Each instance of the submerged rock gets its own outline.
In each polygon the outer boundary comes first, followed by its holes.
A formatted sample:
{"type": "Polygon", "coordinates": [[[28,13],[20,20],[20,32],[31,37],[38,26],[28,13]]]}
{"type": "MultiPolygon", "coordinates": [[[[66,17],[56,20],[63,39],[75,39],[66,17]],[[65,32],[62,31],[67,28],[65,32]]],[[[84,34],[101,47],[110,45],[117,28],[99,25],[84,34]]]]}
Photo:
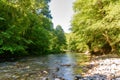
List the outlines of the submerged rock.
{"type": "Polygon", "coordinates": [[[76,75],[74,79],[75,80],[83,80],[83,77],[80,75],[76,75]]]}
{"type": "Polygon", "coordinates": [[[61,66],[67,66],[68,67],[72,65],[70,64],[61,64],[61,66]]]}
{"type": "Polygon", "coordinates": [[[56,80],[66,80],[64,78],[60,77],[56,78],[54,79],[56,80]]]}
{"type": "Polygon", "coordinates": [[[41,80],[49,80],[48,77],[42,77],[41,80]]]}

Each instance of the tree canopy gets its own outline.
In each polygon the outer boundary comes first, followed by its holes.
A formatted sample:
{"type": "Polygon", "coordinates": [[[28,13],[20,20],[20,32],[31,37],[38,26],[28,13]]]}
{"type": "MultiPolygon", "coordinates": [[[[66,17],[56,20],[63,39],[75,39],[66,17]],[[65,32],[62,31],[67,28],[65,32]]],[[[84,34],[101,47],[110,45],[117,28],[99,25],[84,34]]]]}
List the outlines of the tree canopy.
{"type": "Polygon", "coordinates": [[[76,49],[78,49],[80,50],[84,48],[85,50],[88,49],[92,50],[97,49],[99,50],[102,49],[103,53],[108,53],[108,49],[110,53],[111,52],[119,52],[120,42],[120,18],[119,20],[120,12],[120,0],[75,0],[73,8],[75,13],[72,20],[72,29],[73,33],[76,37],[75,41],[76,49]]]}
{"type": "MultiPolygon", "coordinates": [[[[55,52],[57,49],[53,45],[58,43],[53,41],[56,40],[59,42],[60,42],[59,38],[60,36],[58,32],[58,36],[55,29],[53,28],[52,17],[50,13],[48,2],[49,4],[50,0],[1,0],[0,3],[0,12],[1,10],[0,17],[0,54],[5,55],[3,54],[8,55],[14,54],[17,55],[23,55],[28,54],[32,55],[37,54],[37,55],[42,54],[55,53],[55,52]]],[[[63,31],[62,36],[64,33],[63,31]]],[[[61,46],[60,44],[59,48],[61,46]]],[[[60,37],[63,38],[65,37],[60,37]]],[[[65,43],[64,41],[63,43],[65,43]]],[[[60,49],[59,51],[61,51],[60,49]]],[[[59,30],[58,31],[59,33],[59,30]]]]}

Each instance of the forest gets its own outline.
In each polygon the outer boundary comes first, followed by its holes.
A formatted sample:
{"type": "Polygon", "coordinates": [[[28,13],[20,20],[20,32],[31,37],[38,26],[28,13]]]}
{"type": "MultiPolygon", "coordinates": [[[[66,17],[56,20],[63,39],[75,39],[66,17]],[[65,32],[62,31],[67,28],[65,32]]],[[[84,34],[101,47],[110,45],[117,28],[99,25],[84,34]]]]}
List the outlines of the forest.
{"type": "Polygon", "coordinates": [[[119,46],[120,48],[120,0],[77,0],[73,3],[73,7],[74,13],[73,17],[71,20],[71,29],[70,27],[71,32],[69,33],[65,33],[61,25],[57,25],[55,29],[53,25],[51,12],[49,9],[49,4],[51,0],[1,0],[0,3],[0,11],[1,9],[0,18],[0,57],[18,56],[31,55],[44,55],[52,53],[60,53],[65,51],[66,50],[77,52],[83,52],[87,51],[96,52],[97,54],[101,54],[105,53],[105,54],[109,53],[113,53],[118,54],[120,51],[119,46]]]}
{"type": "Polygon", "coordinates": [[[73,17],[71,21],[72,28],[71,26],[72,33],[69,34],[69,40],[68,38],[69,44],[69,48],[71,51],[84,52],[87,50],[91,52],[93,52],[99,54],[109,54],[107,53],[119,54],[120,50],[120,0],[76,0],[73,5],[74,13],[73,17]]]}
{"type": "Polygon", "coordinates": [[[50,0],[0,0],[0,11],[1,9],[0,18],[0,57],[6,57],[15,56],[34,55],[45,55],[51,53],[59,53],[64,50],[66,44],[66,40],[63,29],[62,29],[61,25],[56,26],[56,28],[53,28],[52,17],[49,9],[49,5],[50,0]]]}
{"type": "MultiPolygon", "coordinates": [[[[53,17],[50,8],[50,3],[53,0],[0,0],[0,57],[0,80],[120,80],[120,0],[75,0],[72,7],[74,11],[74,13],[71,18],[71,24],[69,30],[72,32],[68,33],[64,32],[64,26],[60,26],[63,24],[59,24],[56,26],[54,26],[53,17]]],[[[57,1],[63,1],[61,0],[54,0],[57,1]]],[[[66,8],[63,6],[62,4],[62,8],[66,8]]]]}

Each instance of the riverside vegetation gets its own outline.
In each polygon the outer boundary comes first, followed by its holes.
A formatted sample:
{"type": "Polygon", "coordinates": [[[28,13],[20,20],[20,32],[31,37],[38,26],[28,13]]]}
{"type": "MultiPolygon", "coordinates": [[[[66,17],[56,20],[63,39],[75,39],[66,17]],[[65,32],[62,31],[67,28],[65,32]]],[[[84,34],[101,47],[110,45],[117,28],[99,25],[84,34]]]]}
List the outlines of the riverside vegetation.
{"type": "Polygon", "coordinates": [[[27,0],[29,1],[24,0],[20,1],[9,0],[1,0],[0,3],[0,8],[1,12],[0,17],[0,57],[5,57],[14,56],[12,57],[23,55],[43,55],[51,53],[59,53],[62,51],[66,50],[66,49],[70,51],[81,52],[90,51],[92,55],[93,54],[101,55],[102,54],[114,53],[119,55],[120,47],[119,42],[120,44],[120,32],[119,34],[120,29],[119,25],[120,23],[119,18],[120,8],[119,6],[120,2],[119,0],[115,1],[111,0],[107,1],[108,0],[83,0],[85,1],[76,0],[73,4],[74,14],[72,19],[71,22],[72,27],[71,28],[72,33],[65,34],[61,26],[59,24],[54,30],[53,26],[52,19],[51,13],[50,15],[49,4],[50,0],[44,0],[46,1],[40,0],[27,0]]]}
{"type": "MultiPolygon", "coordinates": [[[[64,33],[64,32],[61,25],[56,26],[56,28],[52,28],[54,27],[52,21],[52,16],[49,9],[49,2],[52,0],[1,0],[0,3],[0,12],[1,10],[0,17],[0,61],[13,60],[15,61],[15,58],[32,55],[32,56],[37,55],[39,55],[43,57],[43,55],[47,55],[53,53],[61,53],[67,50],[71,52],[75,52],[84,53],[87,51],[91,53],[91,56],[95,55],[97,56],[113,54],[111,55],[120,55],[120,0],[76,0],[73,4],[74,14],[71,21],[71,33],[64,33]]],[[[82,65],[78,68],[82,68],[86,66],[85,62],[89,62],[89,56],[85,56],[84,54],[79,54],[81,59],[77,59],[79,63],[76,64],[78,65],[82,65]]],[[[82,73],[84,69],[80,69],[76,68],[77,73],[82,73]]],[[[92,61],[95,57],[90,57],[92,61]]],[[[28,69],[29,69],[29,66],[24,67],[28,69]]],[[[84,73],[85,72],[89,69],[85,69],[84,73]]]]}
{"type": "Polygon", "coordinates": [[[51,53],[58,53],[62,51],[65,47],[66,43],[65,39],[64,32],[61,26],[59,24],[54,30],[52,21],[52,16],[51,16],[48,3],[51,1],[49,0],[1,0],[0,3],[0,11],[1,9],[0,18],[0,55],[1,59],[5,59],[9,57],[13,57],[14,58],[18,56],[37,55],[45,55],[51,53]]]}

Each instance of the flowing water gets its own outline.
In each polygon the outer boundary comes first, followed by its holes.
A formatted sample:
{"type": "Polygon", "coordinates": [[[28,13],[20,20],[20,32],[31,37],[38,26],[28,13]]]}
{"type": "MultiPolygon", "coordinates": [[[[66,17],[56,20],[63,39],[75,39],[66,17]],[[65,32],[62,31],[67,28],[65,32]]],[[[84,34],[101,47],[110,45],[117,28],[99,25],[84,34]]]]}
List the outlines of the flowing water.
{"type": "Polygon", "coordinates": [[[55,80],[56,77],[64,78],[66,80],[74,80],[74,76],[77,75],[75,71],[76,68],[80,68],[78,66],[76,67],[77,62],[75,61],[80,57],[76,57],[75,54],[50,54],[50,55],[39,57],[30,57],[18,60],[19,61],[13,62],[8,62],[0,63],[0,80],[47,80],[48,77],[48,80],[55,80]]]}

